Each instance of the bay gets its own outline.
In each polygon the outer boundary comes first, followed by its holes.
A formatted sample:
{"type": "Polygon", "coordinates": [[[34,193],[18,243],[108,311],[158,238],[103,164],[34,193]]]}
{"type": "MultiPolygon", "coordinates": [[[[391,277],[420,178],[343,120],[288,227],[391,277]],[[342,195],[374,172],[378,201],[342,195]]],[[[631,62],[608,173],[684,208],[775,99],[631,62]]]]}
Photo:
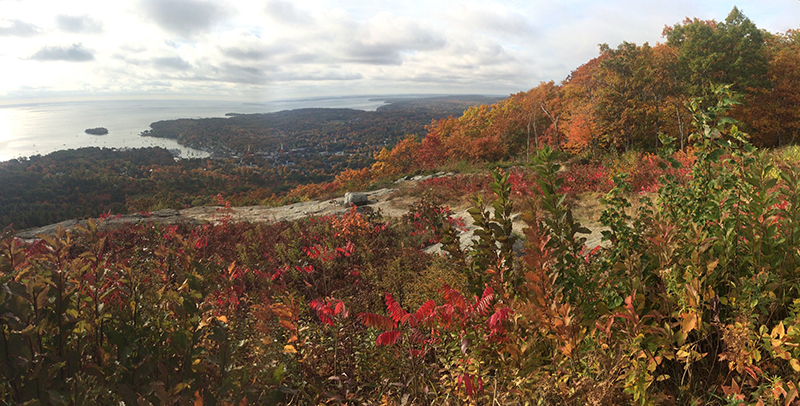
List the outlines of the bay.
{"type": "Polygon", "coordinates": [[[209,153],[180,145],[174,140],[141,136],[142,131],[150,129],[150,122],[183,118],[200,118],[223,117],[228,113],[264,113],[305,108],[349,108],[372,111],[385,104],[384,99],[374,96],[301,99],[260,103],[196,100],[132,100],[86,101],[0,105],[0,162],[35,155],[44,155],[59,150],[87,147],[121,148],[160,147],[178,151],[181,158],[208,157],[209,153]],[[86,128],[106,127],[109,132],[105,135],[91,135],[84,132],[86,128]]]}

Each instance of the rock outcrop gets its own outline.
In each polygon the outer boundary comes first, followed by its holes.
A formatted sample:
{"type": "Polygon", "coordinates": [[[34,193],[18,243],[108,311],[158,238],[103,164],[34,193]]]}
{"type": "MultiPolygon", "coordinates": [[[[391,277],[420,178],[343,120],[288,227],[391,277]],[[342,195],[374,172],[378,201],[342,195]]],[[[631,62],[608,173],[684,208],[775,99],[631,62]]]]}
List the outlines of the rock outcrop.
{"type": "MultiPolygon", "coordinates": [[[[196,220],[182,215],[178,210],[170,209],[165,209],[150,213],[139,213],[127,215],[118,215],[107,218],[102,221],[100,228],[105,230],[127,224],[146,223],[171,224],[186,222],[193,224],[199,224],[196,220]]],[[[88,220],[69,220],[42,227],[34,228],[20,231],[15,234],[18,238],[29,240],[37,238],[38,235],[53,235],[58,228],[68,229],[72,229],[79,225],[86,225],[88,220]]]]}
{"type": "Polygon", "coordinates": [[[358,192],[346,192],[344,198],[344,206],[349,207],[352,205],[360,206],[368,204],[369,200],[368,201],[368,196],[366,193],[358,192]]]}

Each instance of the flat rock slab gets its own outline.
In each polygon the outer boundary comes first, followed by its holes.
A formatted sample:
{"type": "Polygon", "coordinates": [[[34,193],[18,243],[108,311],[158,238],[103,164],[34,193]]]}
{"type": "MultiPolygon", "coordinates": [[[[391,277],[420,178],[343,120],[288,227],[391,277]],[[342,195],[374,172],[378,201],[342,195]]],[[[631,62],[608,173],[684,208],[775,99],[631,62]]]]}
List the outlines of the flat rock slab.
{"type": "MultiPolygon", "coordinates": [[[[117,225],[146,222],[169,224],[185,222],[196,224],[207,222],[218,223],[227,215],[234,221],[257,222],[270,222],[291,221],[314,216],[340,215],[346,212],[345,197],[328,200],[302,202],[279,207],[261,206],[233,207],[227,214],[221,206],[195,207],[178,211],[167,209],[145,214],[136,214],[117,216],[105,220],[101,227],[105,229],[117,225]]],[[[358,192],[366,197],[367,204],[360,207],[360,209],[379,211],[386,217],[402,217],[408,213],[407,207],[413,200],[413,196],[397,199],[392,194],[398,189],[385,188],[368,192],[358,192]]],[[[17,237],[31,241],[41,234],[53,235],[58,227],[70,229],[80,224],[86,225],[86,220],[69,220],[43,227],[25,230],[16,233],[17,237]]],[[[476,226],[465,208],[456,212],[453,216],[462,218],[465,223],[465,230],[459,236],[462,248],[467,249],[471,246],[476,226]]],[[[588,224],[593,234],[586,236],[588,249],[601,245],[601,233],[603,229],[597,224],[588,224]]],[[[520,236],[525,225],[517,214],[512,218],[514,231],[520,236]]],[[[426,253],[441,253],[441,243],[425,248],[426,253]]],[[[437,174],[432,177],[448,176],[452,174],[437,174]]],[[[517,246],[517,250],[522,248],[517,246]]]]}
{"type": "MultiPolygon", "coordinates": [[[[119,215],[107,218],[102,221],[100,225],[100,230],[106,230],[128,224],[146,223],[173,224],[184,222],[196,224],[196,220],[183,216],[178,210],[170,209],[165,209],[150,213],[139,213],[127,215],[119,215]]],[[[35,239],[39,235],[54,235],[58,228],[71,230],[80,225],[86,226],[88,220],[68,220],[62,222],[42,227],[29,229],[20,231],[15,234],[16,237],[27,240],[35,239]]],[[[100,222],[97,218],[95,221],[100,222]]]]}
{"type": "MultiPolygon", "coordinates": [[[[329,215],[342,213],[345,200],[344,197],[327,200],[319,201],[318,200],[296,203],[280,207],[262,206],[232,207],[230,215],[234,221],[246,221],[250,222],[271,221],[275,222],[282,221],[292,221],[307,217],[329,215]]],[[[225,214],[221,206],[206,206],[204,207],[197,207],[181,210],[181,215],[200,221],[217,222],[221,220],[225,214]]],[[[392,210],[387,205],[386,197],[398,189],[385,188],[364,193],[370,206],[376,209],[392,210]]],[[[385,213],[393,217],[395,212],[385,213]]]]}

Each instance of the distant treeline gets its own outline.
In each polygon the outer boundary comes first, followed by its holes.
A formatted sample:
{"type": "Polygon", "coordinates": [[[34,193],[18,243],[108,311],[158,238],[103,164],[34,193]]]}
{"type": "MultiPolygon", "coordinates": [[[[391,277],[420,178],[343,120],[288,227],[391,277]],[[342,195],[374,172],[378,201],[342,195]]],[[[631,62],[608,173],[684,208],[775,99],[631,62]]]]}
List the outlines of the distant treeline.
{"type": "Polygon", "coordinates": [[[282,193],[299,184],[329,180],[333,177],[322,174],[306,174],[283,167],[274,167],[264,162],[245,163],[233,160],[211,159],[175,160],[170,152],[162,148],[148,148],[125,150],[84,148],[76,150],[58,151],[45,156],[34,156],[27,159],[12,160],[0,163],[0,227],[11,225],[17,230],[50,224],[73,218],[97,217],[104,213],[125,213],[156,210],[162,208],[182,208],[216,203],[215,196],[221,194],[236,204],[251,204],[268,203],[273,195],[282,193]]]}

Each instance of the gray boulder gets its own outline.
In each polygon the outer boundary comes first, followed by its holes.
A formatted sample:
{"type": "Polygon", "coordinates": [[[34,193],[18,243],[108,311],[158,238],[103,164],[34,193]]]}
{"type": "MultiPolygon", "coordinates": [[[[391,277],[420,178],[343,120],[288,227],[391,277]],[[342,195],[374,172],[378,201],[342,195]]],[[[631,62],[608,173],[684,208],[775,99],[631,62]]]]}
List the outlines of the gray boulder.
{"type": "Polygon", "coordinates": [[[344,197],[344,206],[348,207],[352,205],[360,206],[368,204],[368,196],[366,193],[356,192],[347,192],[344,197]]]}

